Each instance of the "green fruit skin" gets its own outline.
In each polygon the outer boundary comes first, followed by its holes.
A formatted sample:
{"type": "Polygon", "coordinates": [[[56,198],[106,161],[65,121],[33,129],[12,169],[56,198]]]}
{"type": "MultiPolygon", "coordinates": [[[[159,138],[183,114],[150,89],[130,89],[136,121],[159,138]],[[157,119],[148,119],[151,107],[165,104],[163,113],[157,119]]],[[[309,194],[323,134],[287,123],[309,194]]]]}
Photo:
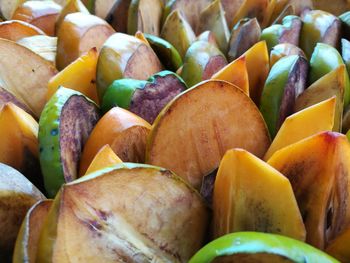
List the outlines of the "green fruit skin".
{"type": "Polygon", "coordinates": [[[187,52],[185,57],[182,71],[181,76],[188,86],[191,87],[203,80],[202,78],[205,68],[212,57],[217,56],[221,56],[226,59],[225,57],[217,47],[205,41],[195,41],[189,48],[187,52]]]}
{"type": "MultiPolygon", "coordinates": [[[[319,42],[316,46],[314,51],[310,60],[310,69],[309,80],[310,84],[312,84],[323,76],[335,69],[341,65],[344,65],[344,61],[338,51],[333,47],[319,42]]],[[[348,106],[350,102],[350,82],[348,73],[346,71],[345,78],[346,85],[345,83],[344,104],[344,108],[348,106]]]]}
{"type": "MultiPolygon", "coordinates": [[[[275,234],[271,234],[254,232],[237,232],[219,238],[211,242],[205,246],[190,259],[189,263],[207,263],[212,262],[216,257],[227,256],[238,254],[250,254],[265,253],[277,255],[296,263],[314,262],[323,263],[341,263],[324,252],[323,252],[303,242],[275,234]]],[[[265,257],[262,254],[261,257],[265,257]]]]}
{"type": "Polygon", "coordinates": [[[167,41],[159,37],[149,34],[144,33],[144,35],[147,40],[156,54],[157,54],[161,61],[164,66],[170,70],[175,71],[182,66],[183,62],[181,57],[179,53],[174,46],[167,41]]]}
{"type": "Polygon", "coordinates": [[[127,24],[127,33],[131,35],[133,35],[137,32],[138,20],[138,9],[140,0],[132,0],[129,6],[127,24]]]}
{"type": "Polygon", "coordinates": [[[45,188],[49,197],[55,196],[57,192],[65,181],[60,154],[60,133],[59,129],[61,112],[66,102],[73,96],[84,96],[89,102],[94,103],[80,92],[62,87],[61,86],[51,98],[46,105],[41,115],[39,122],[39,132],[38,137],[40,150],[39,157],[41,168],[43,175],[45,188]]]}
{"type": "Polygon", "coordinates": [[[269,130],[270,134],[272,138],[276,135],[277,129],[277,124],[279,116],[279,112],[282,99],[284,92],[285,86],[287,83],[290,71],[292,70],[299,57],[298,55],[284,57],[277,61],[272,68],[267,79],[262,93],[260,106],[260,110],[264,118],[269,130]]]}

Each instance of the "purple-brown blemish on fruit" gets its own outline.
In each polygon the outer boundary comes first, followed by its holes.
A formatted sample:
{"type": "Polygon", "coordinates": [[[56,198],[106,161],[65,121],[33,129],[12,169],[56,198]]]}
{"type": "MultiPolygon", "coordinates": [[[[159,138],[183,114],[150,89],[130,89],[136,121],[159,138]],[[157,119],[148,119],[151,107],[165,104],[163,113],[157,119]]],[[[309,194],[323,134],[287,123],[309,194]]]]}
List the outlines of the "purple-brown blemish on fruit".
{"type": "Polygon", "coordinates": [[[202,80],[206,80],[211,78],[213,74],[217,73],[218,71],[227,65],[227,61],[226,60],[223,56],[219,55],[218,55],[210,58],[203,72],[202,79],[202,80]]]}

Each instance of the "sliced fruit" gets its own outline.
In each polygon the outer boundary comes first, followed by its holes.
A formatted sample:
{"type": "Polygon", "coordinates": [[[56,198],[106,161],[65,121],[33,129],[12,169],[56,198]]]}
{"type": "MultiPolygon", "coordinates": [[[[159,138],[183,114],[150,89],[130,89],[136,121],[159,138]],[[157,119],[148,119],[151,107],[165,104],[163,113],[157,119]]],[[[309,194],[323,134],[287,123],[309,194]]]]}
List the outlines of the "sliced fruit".
{"type": "Polygon", "coordinates": [[[279,44],[273,47],[270,53],[270,67],[272,68],[273,65],[280,59],[287,56],[298,55],[304,57],[306,60],[306,57],[303,51],[298,47],[292,44],[286,43],[281,43],[283,44],[279,44]]]}
{"type": "Polygon", "coordinates": [[[307,233],[306,241],[317,248],[324,249],[335,237],[341,233],[350,222],[350,197],[349,193],[350,189],[349,171],[350,145],[346,137],[338,133],[330,132],[323,132],[291,145],[278,151],[269,159],[268,163],[278,170],[290,180],[304,221],[307,233]]]}
{"type": "Polygon", "coordinates": [[[34,203],[45,198],[40,191],[21,174],[16,170],[4,164],[0,163],[0,220],[0,233],[1,237],[0,242],[0,257],[3,262],[10,262],[15,244],[16,238],[22,222],[27,212],[34,203]]]}
{"type": "Polygon", "coordinates": [[[302,17],[303,23],[300,40],[300,46],[306,54],[308,58],[310,58],[314,49],[319,42],[327,44],[334,47],[338,47],[340,39],[341,33],[341,23],[339,19],[334,15],[324,11],[318,10],[307,11],[302,17]]]}
{"type": "Polygon", "coordinates": [[[0,39],[0,86],[12,94],[22,103],[28,106],[29,108],[35,115],[38,119],[46,101],[45,97],[47,90],[47,84],[49,80],[57,71],[51,63],[28,49],[11,41],[0,39]]]}
{"type": "Polygon", "coordinates": [[[339,261],[344,262],[349,262],[350,260],[350,252],[348,248],[348,246],[350,239],[350,227],[346,227],[348,228],[342,233],[335,238],[328,246],[325,251],[330,255],[338,259],[339,261]]]}
{"type": "Polygon", "coordinates": [[[97,254],[99,261],[108,263],[124,261],[129,262],[187,262],[190,258],[202,245],[206,230],[208,219],[208,212],[206,207],[197,192],[172,173],[161,168],[150,166],[134,164],[121,164],[95,172],[64,186],[57,197],[49,214],[40,237],[37,261],[42,262],[63,262],[72,261],[95,262],[97,254]],[[144,219],[147,214],[147,220],[144,219]]]}
{"type": "Polygon", "coordinates": [[[234,259],[241,260],[243,255],[246,260],[245,262],[260,262],[265,259],[268,262],[285,262],[286,260],[297,263],[312,262],[335,263],[339,263],[338,261],[325,253],[303,242],[279,235],[253,232],[240,232],[226,235],[215,240],[205,246],[192,257],[189,263],[206,263],[213,262],[214,259],[220,260],[219,257],[225,260],[225,256],[233,256],[228,258],[232,260],[234,259]]]}
{"type": "Polygon", "coordinates": [[[25,104],[21,102],[11,93],[7,90],[3,88],[0,85],[0,109],[7,103],[12,103],[26,112],[33,116],[35,116],[34,115],[29,108],[25,104]]]}
{"type": "Polygon", "coordinates": [[[270,51],[274,46],[283,43],[288,43],[297,46],[299,45],[299,41],[300,33],[302,26],[302,22],[300,18],[296,16],[287,16],[283,18],[282,24],[275,24],[263,30],[261,35],[261,39],[266,41],[266,42],[270,51]]]}
{"type": "Polygon", "coordinates": [[[11,19],[13,15],[16,10],[22,3],[26,1],[27,0],[15,0],[13,1],[1,1],[0,3],[0,7],[1,17],[6,19],[7,20],[11,19]]]}
{"type": "Polygon", "coordinates": [[[252,18],[256,17],[259,22],[263,22],[264,17],[267,11],[268,3],[269,5],[269,0],[245,0],[242,4],[232,20],[231,27],[233,26],[240,20],[247,17],[252,18]]]}
{"type": "Polygon", "coordinates": [[[226,234],[234,232],[247,231],[254,231],[278,234],[304,241],[306,234],[304,224],[297,205],[290,182],[283,175],[263,161],[246,151],[241,149],[234,149],[227,152],[221,161],[215,182],[213,198],[213,236],[217,238],[226,234]],[[288,206],[288,210],[284,209],[288,206]]]}
{"type": "Polygon", "coordinates": [[[266,161],[277,151],[287,146],[302,140],[308,137],[324,131],[332,131],[334,124],[335,113],[336,103],[336,96],[311,106],[292,115],[286,118],[277,134],[272,143],[264,158],[266,161]]]}
{"type": "Polygon", "coordinates": [[[181,55],[179,53],[172,44],[165,40],[159,37],[152,35],[148,34],[144,34],[145,37],[149,43],[152,48],[159,58],[161,62],[165,67],[167,69],[171,70],[175,72],[177,69],[181,67],[183,62],[182,61],[181,55]]]}
{"type": "Polygon", "coordinates": [[[274,138],[280,127],[286,118],[294,112],[296,98],[305,90],[306,86],[308,67],[307,61],[302,57],[295,55],[282,58],[273,66],[266,81],[264,89],[261,98],[260,110],[268,126],[271,137],[274,138]]]}
{"type": "Polygon", "coordinates": [[[331,3],[325,0],[313,0],[313,4],[315,9],[325,10],[326,11],[338,16],[339,15],[346,11],[350,9],[350,2],[346,0],[336,0],[331,3]]]}
{"type": "Polygon", "coordinates": [[[249,98],[238,88],[227,82],[214,80],[208,80],[184,92],[165,107],[156,120],[148,140],[146,159],[148,163],[168,168],[192,184],[195,188],[200,189],[202,178],[217,168],[222,157],[228,149],[238,147],[246,149],[259,157],[263,157],[269,145],[270,141],[266,126],[259,111],[249,98]],[[171,147],[168,146],[171,141],[171,147]]]}
{"type": "Polygon", "coordinates": [[[230,35],[229,29],[225,18],[224,11],[221,4],[221,0],[214,0],[211,4],[202,11],[200,15],[200,21],[199,30],[202,32],[207,30],[212,31],[214,35],[219,48],[223,53],[227,53],[228,42],[230,35]]]}
{"type": "Polygon", "coordinates": [[[150,123],[152,123],[166,104],[183,91],[187,89],[186,85],[180,77],[174,73],[169,71],[161,71],[151,77],[148,81],[144,81],[129,79],[122,79],[114,81],[110,87],[107,90],[103,98],[102,105],[102,110],[106,112],[115,106],[119,106],[132,112],[144,119],[150,123]]]}
{"type": "Polygon", "coordinates": [[[341,131],[342,121],[342,117],[344,105],[344,94],[346,82],[346,78],[345,74],[346,70],[343,64],[336,69],[327,74],[314,83],[303,92],[297,99],[295,105],[295,111],[299,111],[322,101],[330,98],[334,96],[336,97],[336,104],[334,124],[334,131],[341,131]]]}
{"type": "Polygon", "coordinates": [[[225,13],[225,17],[228,25],[230,26],[233,18],[238,10],[239,10],[240,6],[243,4],[244,0],[221,0],[221,3],[223,7],[225,13]]]}
{"type": "Polygon", "coordinates": [[[349,74],[350,70],[350,41],[349,41],[345,39],[341,39],[341,55],[344,62],[346,66],[348,74],[349,74]]]}
{"type": "Polygon", "coordinates": [[[101,50],[97,67],[97,86],[99,98],[102,99],[106,90],[112,83],[115,79],[127,78],[145,80],[154,74],[162,70],[162,66],[158,58],[150,46],[149,46],[142,41],[135,37],[120,33],[116,33],[111,36],[104,44],[101,50]]]}
{"type": "Polygon", "coordinates": [[[203,32],[197,37],[197,39],[195,40],[200,41],[205,41],[216,46],[218,46],[216,40],[214,33],[208,30],[203,32]]]}
{"type": "Polygon", "coordinates": [[[181,73],[181,76],[189,87],[191,87],[196,84],[204,80],[210,79],[214,74],[228,64],[225,57],[217,47],[213,45],[208,42],[202,41],[195,41],[189,48],[184,59],[184,62],[181,73]]]}
{"type": "Polygon", "coordinates": [[[80,163],[80,174],[81,176],[85,174],[88,167],[96,154],[104,145],[109,144],[112,149],[123,162],[138,162],[143,163],[145,157],[146,139],[151,128],[151,125],[136,115],[128,111],[121,108],[115,107],[105,114],[97,124],[93,130],[84,148],[80,163]]]}
{"type": "Polygon", "coordinates": [[[230,62],[238,58],[239,57],[259,41],[261,33],[261,29],[259,24],[256,18],[251,19],[247,18],[239,21],[234,27],[231,34],[228,45],[228,53],[227,57],[230,62]]]}
{"type": "Polygon", "coordinates": [[[89,11],[81,1],[82,0],[69,0],[65,6],[64,6],[57,19],[55,27],[55,32],[56,32],[60,31],[58,30],[65,17],[69,14],[78,12],[82,13],[89,14],[89,11]]]}
{"type": "Polygon", "coordinates": [[[243,57],[237,59],[226,66],[220,70],[211,77],[211,79],[215,79],[220,80],[227,81],[241,89],[243,92],[249,96],[249,86],[248,73],[246,63],[246,59],[243,55],[243,57]]]}
{"type": "Polygon", "coordinates": [[[137,31],[134,35],[135,37],[142,41],[149,46],[150,46],[149,42],[148,41],[145,37],[143,33],[141,31],[137,31]]]}
{"type": "Polygon", "coordinates": [[[113,6],[118,0],[87,0],[91,2],[88,4],[88,8],[91,12],[92,10],[95,11],[91,13],[93,13],[97,16],[103,19],[105,19],[107,15],[113,6]]]}
{"type": "Polygon", "coordinates": [[[122,161],[114,152],[111,147],[107,144],[108,145],[103,146],[97,153],[89,166],[85,174],[89,174],[97,171],[107,167],[121,163],[122,163],[122,161]]]}
{"type": "Polygon", "coordinates": [[[253,46],[242,55],[246,58],[246,62],[247,66],[249,83],[249,92],[250,96],[257,106],[259,106],[262,92],[264,87],[265,82],[268,76],[270,68],[269,67],[269,58],[267,46],[265,41],[261,41],[253,46]]]}
{"type": "Polygon", "coordinates": [[[339,16],[339,18],[342,24],[342,37],[349,39],[350,35],[349,31],[350,27],[350,11],[348,11],[339,16]]]}
{"type": "Polygon", "coordinates": [[[39,127],[40,163],[44,178],[45,187],[50,197],[55,195],[63,183],[75,180],[78,176],[78,168],[82,150],[92,130],[99,118],[98,109],[96,105],[82,94],[80,92],[61,87],[51,98],[46,105],[40,118],[39,127]]]}
{"type": "Polygon", "coordinates": [[[128,19],[127,30],[128,34],[134,35],[138,31],[151,34],[158,36],[160,33],[160,29],[163,9],[163,5],[161,0],[132,0],[130,3],[128,13],[128,19]]]}
{"type": "Polygon", "coordinates": [[[97,104],[99,103],[97,94],[96,81],[96,68],[97,64],[98,56],[96,48],[94,48],[85,54],[84,54],[61,71],[58,74],[51,78],[48,84],[47,97],[47,101],[51,98],[61,85],[63,86],[80,92],[92,100],[97,104]]]}
{"type": "Polygon", "coordinates": [[[181,56],[183,59],[187,50],[191,44],[195,41],[196,37],[190,25],[189,24],[178,10],[174,10],[167,18],[164,23],[161,33],[161,37],[166,40],[174,46],[181,56]]]}
{"type": "Polygon", "coordinates": [[[11,40],[16,42],[17,41],[22,38],[27,37],[38,35],[44,35],[45,33],[40,29],[28,23],[22,21],[16,20],[10,20],[8,21],[0,22],[0,37],[6,39],[11,40]]]}
{"type": "Polygon", "coordinates": [[[17,43],[31,50],[45,59],[55,65],[57,48],[57,38],[43,35],[36,35],[38,36],[24,37],[17,41],[17,43]]]}
{"type": "Polygon", "coordinates": [[[128,16],[128,12],[131,1],[132,0],[117,0],[119,1],[114,1],[115,3],[114,4],[107,15],[105,19],[117,32],[126,33],[127,31],[128,16]]]}
{"type": "Polygon", "coordinates": [[[13,263],[19,263],[23,262],[34,263],[36,262],[36,257],[39,239],[42,227],[53,201],[51,200],[41,200],[32,206],[28,211],[23,221],[17,237],[13,257],[13,263]]]}
{"type": "MultiPolygon", "coordinates": [[[[314,51],[310,60],[310,65],[309,82],[312,84],[323,76],[342,65],[344,65],[344,61],[343,61],[341,56],[338,51],[334,48],[326,44],[318,43],[314,51]]],[[[344,107],[350,104],[350,82],[348,73],[345,70],[345,82],[344,107]]]]}
{"type": "Polygon", "coordinates": [[[39,28],[44,31],[47,35],[51,36],[55,36],[55,24],[58,17],[62,9],[61,6],[52,1],[26,1],[17,8],[13,15],[11,19],[15,20],[19,20],[27,22],[39,28]]]}
{"type": "Polygon", "coordinates": [[[67,15],[62,22],[57,33],[58,41],[56,66],[61,70],[79,57],[90,50],[90,49],[95,47],[99,51],[104,43],[115,31],[110,25],[99,17],[88,14],[78,12],[67,15]]]}

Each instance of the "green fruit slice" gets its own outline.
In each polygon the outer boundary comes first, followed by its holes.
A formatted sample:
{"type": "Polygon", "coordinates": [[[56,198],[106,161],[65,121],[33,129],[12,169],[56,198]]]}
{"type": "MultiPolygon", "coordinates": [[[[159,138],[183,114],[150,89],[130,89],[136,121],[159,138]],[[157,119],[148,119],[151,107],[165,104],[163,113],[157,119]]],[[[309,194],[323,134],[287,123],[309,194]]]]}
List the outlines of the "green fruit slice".
{"type": "Polygon", "coordinates": [[[53,197],[59,189],[63,183],[72,181],[77,178],[78,164],[82,149],[91,131],[99,118],[98,108],[95,103],[79,92],[61,87],[52,97],[46,105],[40,118],[39,125],[39,130],[40,162],[44,179],[44,184],[49,196],[53,197]]]}
{"type": "MultiPolygon", "coordinates": [[[[216,257],[227,256],[238,254],[251,254],[264,253],[276,255],[288,259],[293,262],[298,263],[312,262],[327,263],[338,263],[340,262],[325,253],[311,246],[299,241],[279,235],[254,232],[238,232],[221,237],[208,244],[204,247],[192,257],[189,263],[206,263],[212,262],[216,257]]],[[[265,256],[261,255],[260,258],[265,256]]]]}

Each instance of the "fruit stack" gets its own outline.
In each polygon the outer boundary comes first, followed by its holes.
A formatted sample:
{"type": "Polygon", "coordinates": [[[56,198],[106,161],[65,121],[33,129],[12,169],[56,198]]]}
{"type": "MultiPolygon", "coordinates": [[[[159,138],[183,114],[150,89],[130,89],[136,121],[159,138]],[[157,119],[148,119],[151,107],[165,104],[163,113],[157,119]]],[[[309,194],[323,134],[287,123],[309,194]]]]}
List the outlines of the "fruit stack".
{"type": "Polygon", "coordinates": [[[342,0],[155,0],[61,0],[49,1],[1,0],[0,5],[0,163],[0,262],[55,262],[249,262],[350,262],[350,2],[342,0]]]}

